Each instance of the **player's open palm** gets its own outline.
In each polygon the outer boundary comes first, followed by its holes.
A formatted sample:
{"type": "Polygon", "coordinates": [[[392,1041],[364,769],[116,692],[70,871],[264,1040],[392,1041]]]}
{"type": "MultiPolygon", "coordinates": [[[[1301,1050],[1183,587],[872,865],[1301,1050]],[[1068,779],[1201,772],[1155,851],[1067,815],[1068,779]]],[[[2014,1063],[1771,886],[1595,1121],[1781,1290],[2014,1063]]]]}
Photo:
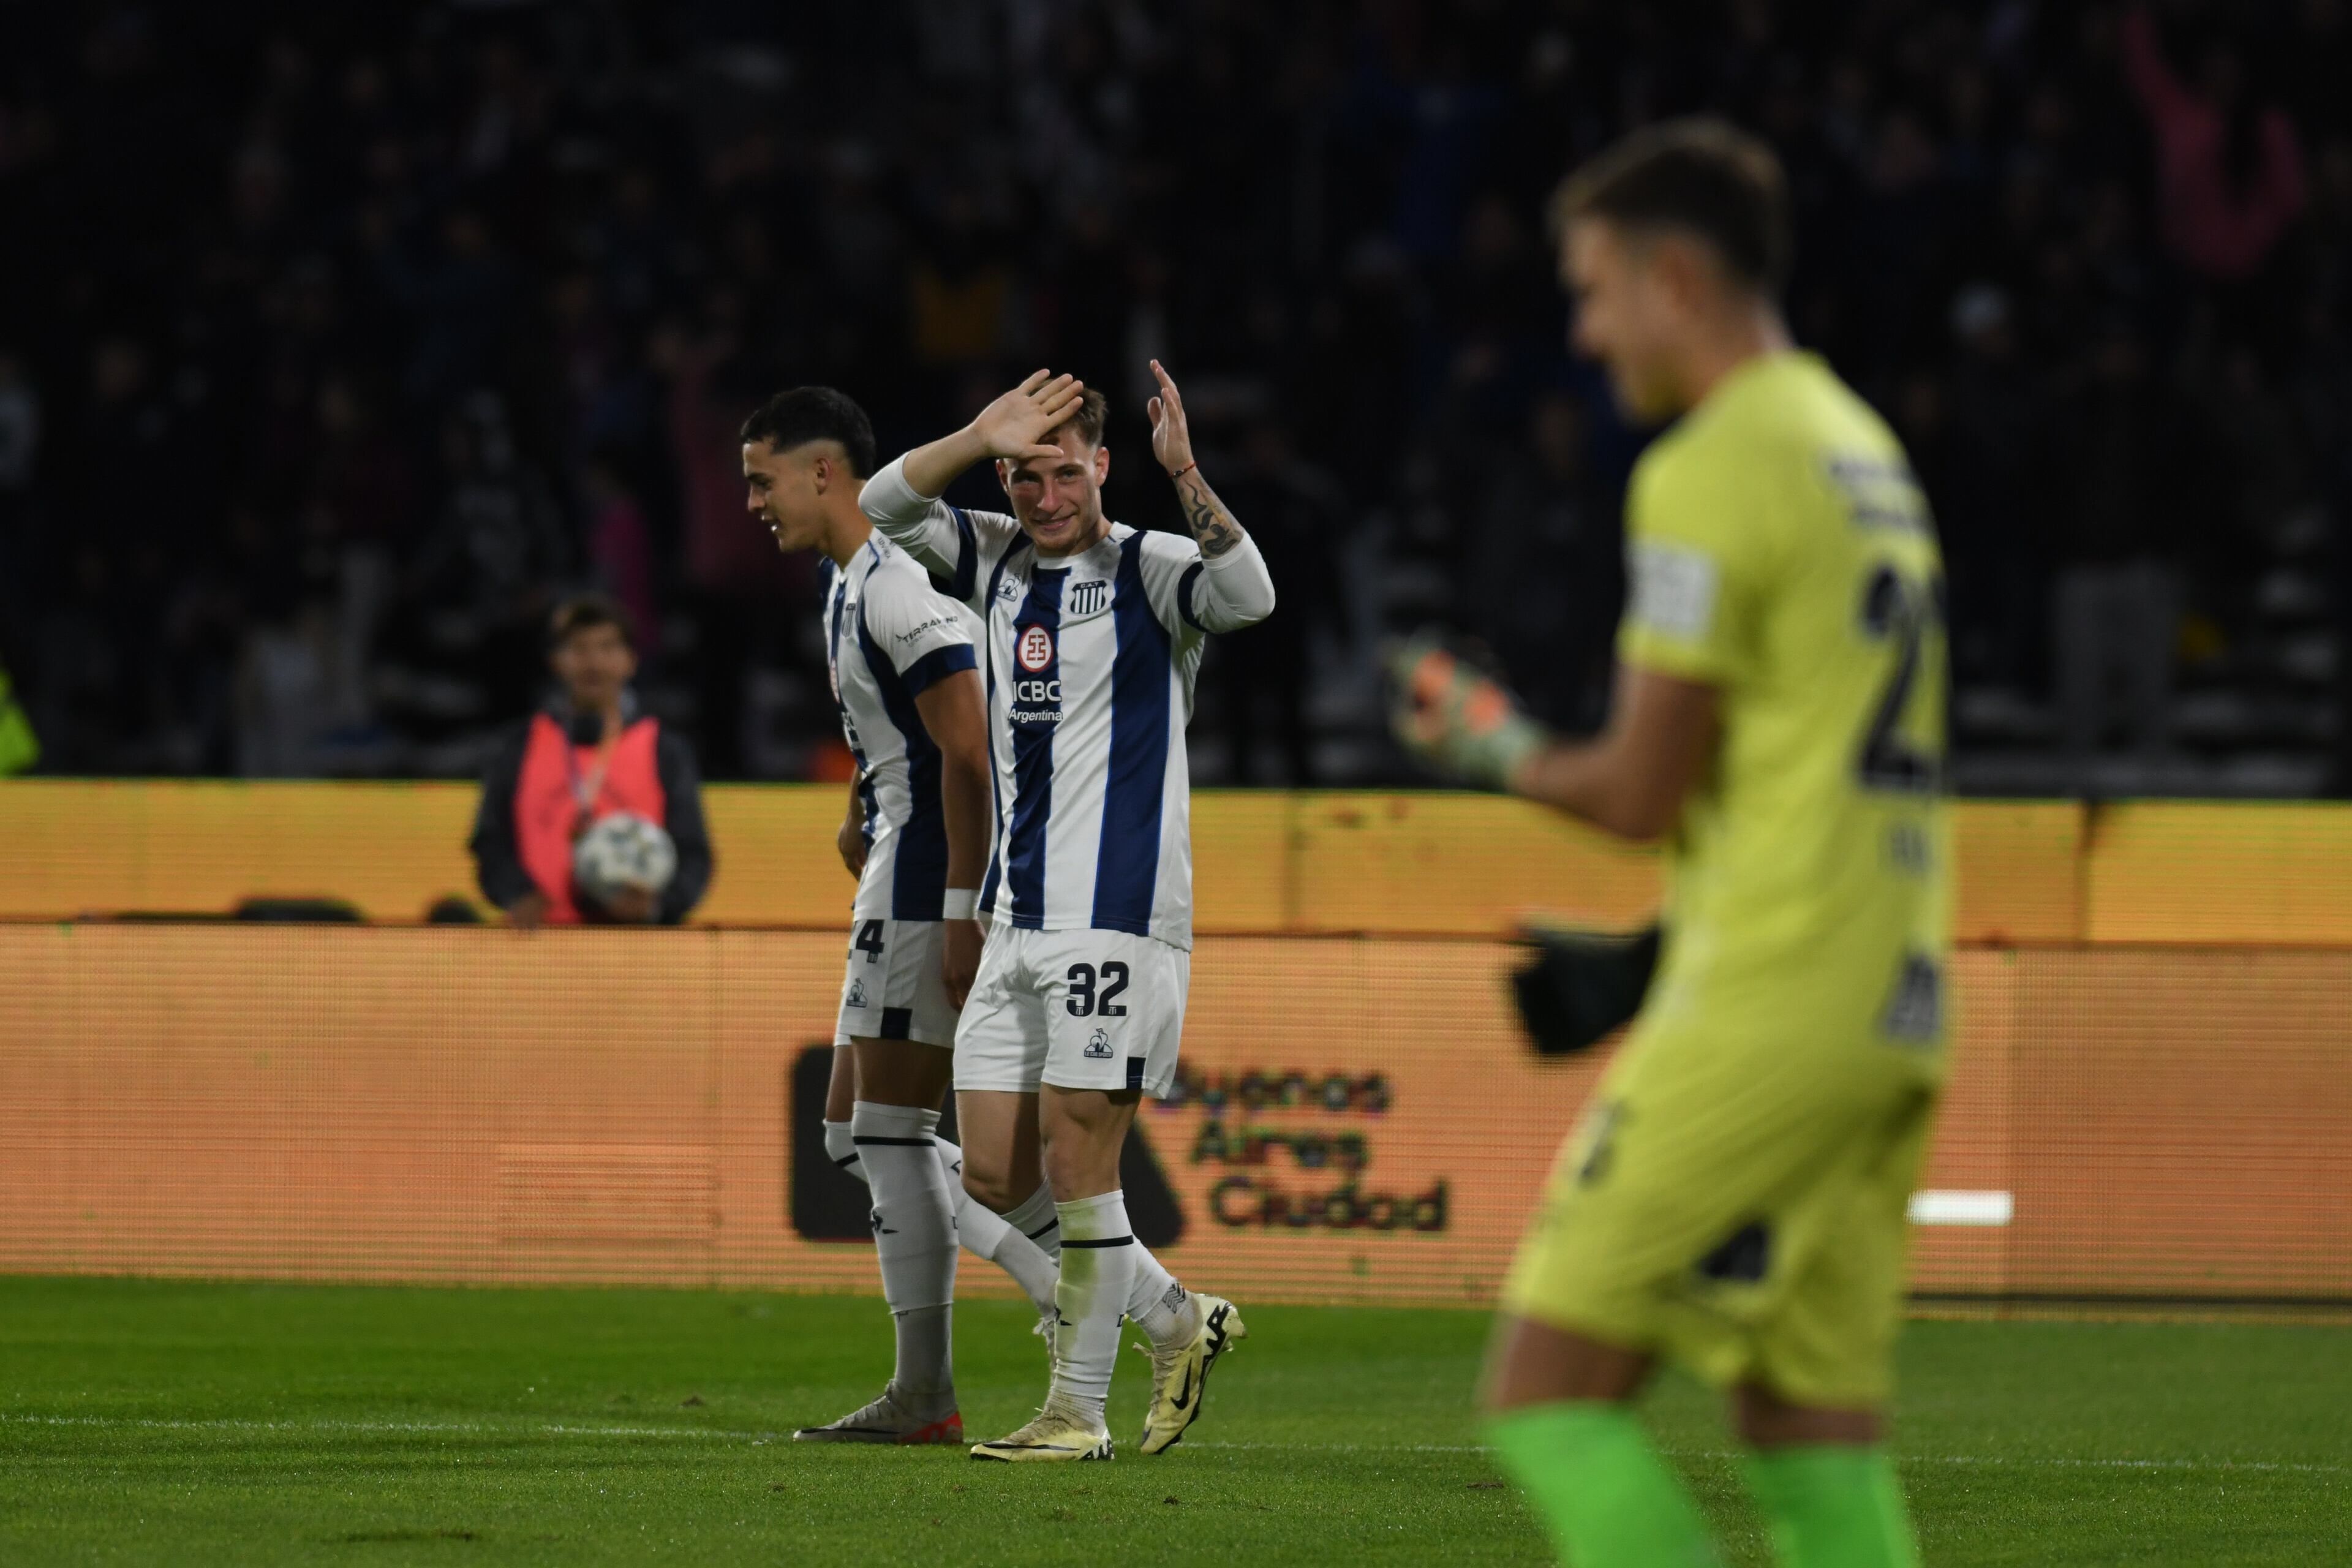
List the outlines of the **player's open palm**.
{"type": "Polygon", "coordinates": [[[1194,461],[1186,415],[1177,386],[1157,359],[1150,362],[1150,368],[1161,391],[1148,401],[1147,411],[1151,426],[1151,444],[1154,457],[1169,475],[1176,475],[1194,461]]]}
{"type": "Polygon", "coordinates": [[[1018,461],[1044,461],[1060,456],[1060,448],[1045,444],[1045,438],[1078,410],[1085,385],[1069,374],[1055,376],[1042,368],[985,407],[972,423],[990,457],[1018,461]]]}

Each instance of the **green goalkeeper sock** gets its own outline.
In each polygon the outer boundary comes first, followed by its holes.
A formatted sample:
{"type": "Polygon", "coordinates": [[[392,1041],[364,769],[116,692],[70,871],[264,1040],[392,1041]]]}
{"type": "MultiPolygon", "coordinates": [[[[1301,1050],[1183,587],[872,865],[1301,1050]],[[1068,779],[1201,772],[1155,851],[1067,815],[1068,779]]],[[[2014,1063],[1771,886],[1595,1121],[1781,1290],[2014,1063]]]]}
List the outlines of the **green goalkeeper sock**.
{"type": "Polygon", "coordinates": [[[1750,1486],[1769,1521],[1779,1562],[1786,1568],[1916,1568],[1919,1561],[1900,1484],[1890,1458],[1882,1447],[1850,1445],[1820,1445],[1774,1448],[1753,1455],[1748,1468],[1750,1486]]]}
{"type": "Polygon", "coordinates": [[[1489,1418],[1486,1434],[1502,1461],[1546,1524],[1556,1546],[1572,1568],[1711,1568],[1721,1561],[1693,1501],[1654,1450],[1630,1409],[1612,1403],[1582,1401],[1525,1405],[1489,1418]]]}

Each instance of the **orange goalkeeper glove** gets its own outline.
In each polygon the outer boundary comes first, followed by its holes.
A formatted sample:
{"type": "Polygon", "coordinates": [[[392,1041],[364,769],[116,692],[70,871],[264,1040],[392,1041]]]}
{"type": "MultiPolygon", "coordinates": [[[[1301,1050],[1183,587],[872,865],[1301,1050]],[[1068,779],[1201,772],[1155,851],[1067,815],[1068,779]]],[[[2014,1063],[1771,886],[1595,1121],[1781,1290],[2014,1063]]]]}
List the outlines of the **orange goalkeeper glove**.
{"type": "Polygon", "coordinates": [[[1480,787],[1505,791],[1518,764],[1550,741],[1549,731],[1524,713],[1507,689],[1447,647],[1435,633],[1424,631],[1392,650],[1387,663],[1395,693],[1391,710],[1391,730],[1400,743],[1427,768],[1480,787]]]}

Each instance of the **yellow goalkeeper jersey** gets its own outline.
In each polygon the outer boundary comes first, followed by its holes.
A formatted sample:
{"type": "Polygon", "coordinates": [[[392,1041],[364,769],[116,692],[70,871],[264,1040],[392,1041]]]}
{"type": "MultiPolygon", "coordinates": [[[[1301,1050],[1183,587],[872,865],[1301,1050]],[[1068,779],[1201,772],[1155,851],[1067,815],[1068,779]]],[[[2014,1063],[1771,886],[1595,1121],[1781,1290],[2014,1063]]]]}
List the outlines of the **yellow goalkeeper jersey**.
{"type": "Polygon", "coordinates": [[[1644,454],[1632,479],[1627,506],[1631,592],[1618,647],[1631,665],[1713,686],[1720,692],[1720,742],[1714,768],[1695,791],[1666,848],[1668,943],[1642,1022],[1645,1031],[1687,1025],[1778,1037],[1866,1030],[1883,1039],[1934,1050],[1947,1033],[1942,963],[1948,944],[1950,852],[1943,795],[1948,672],[1940,560],[1928,510],[1898,441],[1882,420],[1815,355],[1784,351],[1743,363],[1644,454]]]}

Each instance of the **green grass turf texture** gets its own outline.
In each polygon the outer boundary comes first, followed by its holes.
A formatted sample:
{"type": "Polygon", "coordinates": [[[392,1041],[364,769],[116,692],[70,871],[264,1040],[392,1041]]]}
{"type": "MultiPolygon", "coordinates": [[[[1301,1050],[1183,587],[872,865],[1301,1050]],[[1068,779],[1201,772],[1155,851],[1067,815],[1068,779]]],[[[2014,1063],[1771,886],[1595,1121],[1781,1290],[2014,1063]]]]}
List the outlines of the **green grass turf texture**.
{"type": "MultiPolygon", "coordinates": [[[[863,1404],[887,1375],[887,1321],[876,1300],[681,1291],[393,1289],[93,1279],[0,1279],[0,1563],[787,1563],[971,1564],[1536,1563],[1548,1560],[1536,1527],[1479,1447],[1469,1395],[1487,1319],[1468,1311],[1254,1307],[1250,1338],[1217,1373],[1203,1417],[1177,1450],[1149,1459],[1135,1450],[1149,1365],[1124,1355],[1111,1409],[1119,1455],[1111,1465],[1004,1466],[972,1463],[961,1450],[795,1447],[788,1432],[863,1404]]],[[[1929,1564],[2308,1564],[2352,1560],[2352,1331],[2306,1325],[1927,1321],[1907,1331],[1896,1445],[1929,1564]]],[[[1025,1310],[991,1301],[959,1308],[958,1360],[966,1430],[976,1440],[1018,1426],[1043,1394],[1043,1353],[1025,1310]]],[[[1694,1384],[1665,1382],[1647,1412],[1740,1564],[1769,1560],[1712,1401],[1694,1384]]]]}

